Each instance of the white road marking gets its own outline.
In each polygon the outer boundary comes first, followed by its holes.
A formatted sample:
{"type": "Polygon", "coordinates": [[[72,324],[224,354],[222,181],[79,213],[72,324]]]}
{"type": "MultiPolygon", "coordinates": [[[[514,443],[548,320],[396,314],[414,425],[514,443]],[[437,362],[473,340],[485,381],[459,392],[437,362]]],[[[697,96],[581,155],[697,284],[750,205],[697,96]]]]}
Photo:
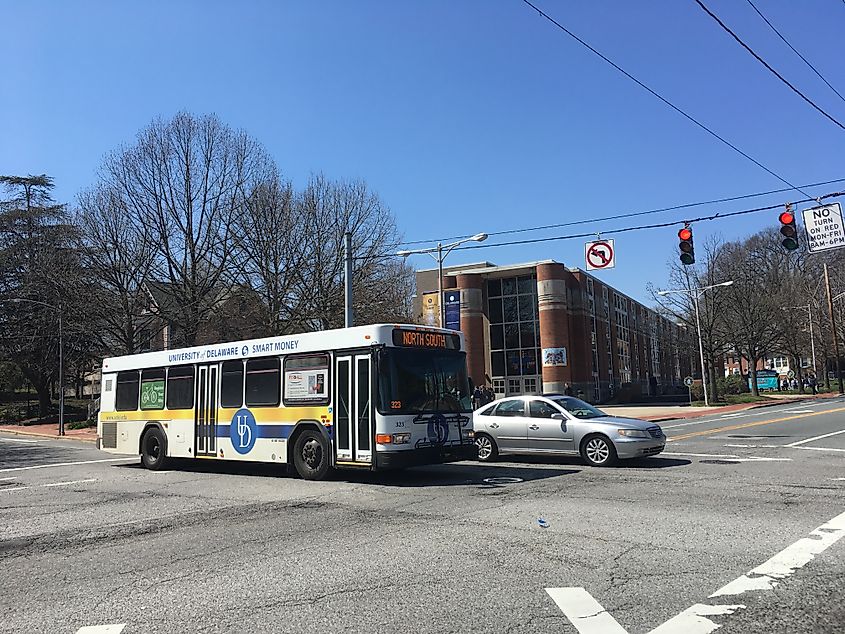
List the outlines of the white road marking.
{"type": "Polygon", "coordinates": [[[840,539],[845,535],[845,511],[811,532],[809,536],[801,539],[784,549],[764,563],[712,593],[709,598],[738,595],[750,590],[770,590],[781,580],[790,576],[840,539]]]}
{"type": "MultiPolygon", "coordinates": [[[[835,543],[845,535],[845,511],[811,532],[809,537],[802,538],[781,551],[764,563],[725,585],[708,597],[712,599],[723,596],[736,596],[746,592],[772,590],[780,581],[789,577],[835,543]]],[[[548,588],[545,590],[581,634],[627,634],[626,630],[582,587],[548,588]]],[[[708,634],[722,626],[706,617],[730,615],[747,606],[743,604],[718,604],[712,605],[699,603],[692,606],[652,630],[649,634],[708,634]]]]}
{"type": "Polygon", "coordinates": [[[5,481],[18,479],[14,476],[10,477],[4,477],[0,478],[0,481],[5,481]]]}
{"type": "Polygon", "coordinates": [[[43,441],[37,440],[24,439],[10,438],[0,438],[0,441],[7,442],[27,443],[28,444],[40,443],[43,441]]]}
{"type": "Polygon", "coordinates": [[[822,451],[845,452],[845,449],[839,448],[835,448],[813,447],[806,447],[800,446],[798,447],[793,447],[796,449],[807,450],[822,451]]]}
{"type": "Polygon", "coordinates": [[[662,455],[667,456],[686,456],[693,457],[716,458],[735,459],[739,457],[732,454],[707,454],[693,453],[671,452],[662,452],[661,456],[662,455]]]}
{"type": "Polygon", "coordinates": [[[76,484],[92,482],[96,481],[96,478],[92,478],[90,479],[68,481],[52,483],[41,485],[42,486],[47,487],[66,486],[76,484]]]}
{"type": "Polygon", "coordinates": [[[739,448],[783,448],[783,445],[761,444],[725,444],[724,447],[739,448]]]}
{"type": "Polygon", "coordinates": [[[743,416],[743,414],[739,413],[735,413],[731,414],[727,414],[721,415],[721,418],[733,418],[743,416]]]}
{"type": "Polygon", "coordinates": [[[77,630],[76,634],[120,634],[126,626],[125,622],[124,624],[111,624],[91,626],[85,626],[77,630]]]}
{"type": "Polygon", "coordinates": [[[831,480],[840,481],[845,481],[845,477],[841,477],[837,478],[831,478],[831,480]]]}
{"type": "Polygon", "coordinates": [[[546,591],[555,602],[559,608],[581,634],[629,634],[583,587],[569,587],[567,588],[547,588],[546,591]]]}
{"type": "Polygon", "coordinates": [[[794,447],[798,446],[818,440],[829,437],[845,433],[845,430],[841,430],[839,431],[833,432],[810,438],[799,441],[785,445],[787,447],[794,447]]]}
{"type": "Polygon", "coordinates": [[[784,412],[803,413],[812,413],[817,410],[809,409],[785,409],[784,412]]]}
{"type": "Polygon", "coordinates": [[[10,488],[0,489],[0,492],[5,492],[21,490],[29,488],[30,487],[23,486],[22,487],[18,487],[10,488]]]}
{"type": "Polygon", "coordinates": [[[713,606],[702,604],[695,604],[663,624],[652,630],[649,634],[707,634],[722,626],[705,617],[709,616],[728,615],[747,606],[741,604],[735,605],[721,605],[713,606]]]}
{"type": "Polygon", "coordinates": [[[39,465],[20,467],[0,469],[0,472],[7,472],[28,470],[35,469],[55,467],[100,463],[108,462],[129,461],[133,461],[137,462],[138,458],[136,457],[129,457],[127,458],[104,459],[96,460],[80,461],[39,465]]]}
{"type": "Polygon", "coordinates": [[[763,457],[752,456],[745,458],[740,458],[734,459],[738,462],[772,462],[776,461],[780,462],[787,461],[792,461],[792,458],[777,458],[763,457]]]}

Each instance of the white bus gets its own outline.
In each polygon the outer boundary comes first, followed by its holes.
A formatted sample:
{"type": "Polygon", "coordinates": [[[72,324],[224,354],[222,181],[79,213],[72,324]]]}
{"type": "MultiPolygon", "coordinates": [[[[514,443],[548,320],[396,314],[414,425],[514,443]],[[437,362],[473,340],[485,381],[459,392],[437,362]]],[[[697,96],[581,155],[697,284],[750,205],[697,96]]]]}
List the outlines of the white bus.
{"type": "Polygon", "coordinates": [[[143,466],[158,471],[172,458],[292,463],[303,479],[323,479],[332,468],[390,469],[475,458],[470,390],[463,336],[456,331],[403,325],[373,325],[108,358],[103,361],[101,403],[98,421],[98,448],[111,453],[140,455],[143,466]]]}

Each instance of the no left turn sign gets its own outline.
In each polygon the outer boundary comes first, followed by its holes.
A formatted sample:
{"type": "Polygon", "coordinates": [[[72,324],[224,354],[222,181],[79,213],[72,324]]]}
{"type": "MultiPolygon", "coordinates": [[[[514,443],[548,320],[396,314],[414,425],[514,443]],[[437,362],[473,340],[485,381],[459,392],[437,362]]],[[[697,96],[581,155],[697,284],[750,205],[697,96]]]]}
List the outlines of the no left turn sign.
{"type": "Polygon", "coordinates": [[[586,243],[585,250],[586,267],[588,271],[606,269],[615,267],[615,259],[614,240],[600,240],[586,243]]]}

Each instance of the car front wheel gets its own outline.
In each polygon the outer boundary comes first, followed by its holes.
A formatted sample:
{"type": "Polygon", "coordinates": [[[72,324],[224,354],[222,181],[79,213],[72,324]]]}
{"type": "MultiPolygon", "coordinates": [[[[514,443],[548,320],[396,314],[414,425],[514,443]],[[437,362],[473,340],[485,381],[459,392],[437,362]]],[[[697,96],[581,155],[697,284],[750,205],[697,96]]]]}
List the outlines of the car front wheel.
{"type": "Polygon", "coordinates": [[[495,460],[498,455],[498,448],[493,438],[486,434],[477,434],[475,440],[478,451],[478,459],[483,462],[489,462],[495,460]]]}
{"type": "Polygon", "coordinates": [[[617,459],[617,454],[614,445],[607,437],[599,435],[594,435],[584,439],[581,446],[581,456],[589,465],[599,467],[610,466],[616,463],[617,459]]]}

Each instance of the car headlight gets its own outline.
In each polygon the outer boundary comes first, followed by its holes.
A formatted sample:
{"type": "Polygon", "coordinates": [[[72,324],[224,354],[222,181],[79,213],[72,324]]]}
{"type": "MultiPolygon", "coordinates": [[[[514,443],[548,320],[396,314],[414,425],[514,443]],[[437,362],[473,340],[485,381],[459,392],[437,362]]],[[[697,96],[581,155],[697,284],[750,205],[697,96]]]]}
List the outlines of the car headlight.
{"type": "Polygon", "coordinates": [[[650,436],[646,431],[633,429],[618,429],[618,434],[625,437],[640,438],[649,438],[650,436]]]}
{"type": "Polygon", "coordinates": [[[461,430],[463,438],[473,439],[474,437],[474,430],[472,429],[463,429],[461,430]]]}

